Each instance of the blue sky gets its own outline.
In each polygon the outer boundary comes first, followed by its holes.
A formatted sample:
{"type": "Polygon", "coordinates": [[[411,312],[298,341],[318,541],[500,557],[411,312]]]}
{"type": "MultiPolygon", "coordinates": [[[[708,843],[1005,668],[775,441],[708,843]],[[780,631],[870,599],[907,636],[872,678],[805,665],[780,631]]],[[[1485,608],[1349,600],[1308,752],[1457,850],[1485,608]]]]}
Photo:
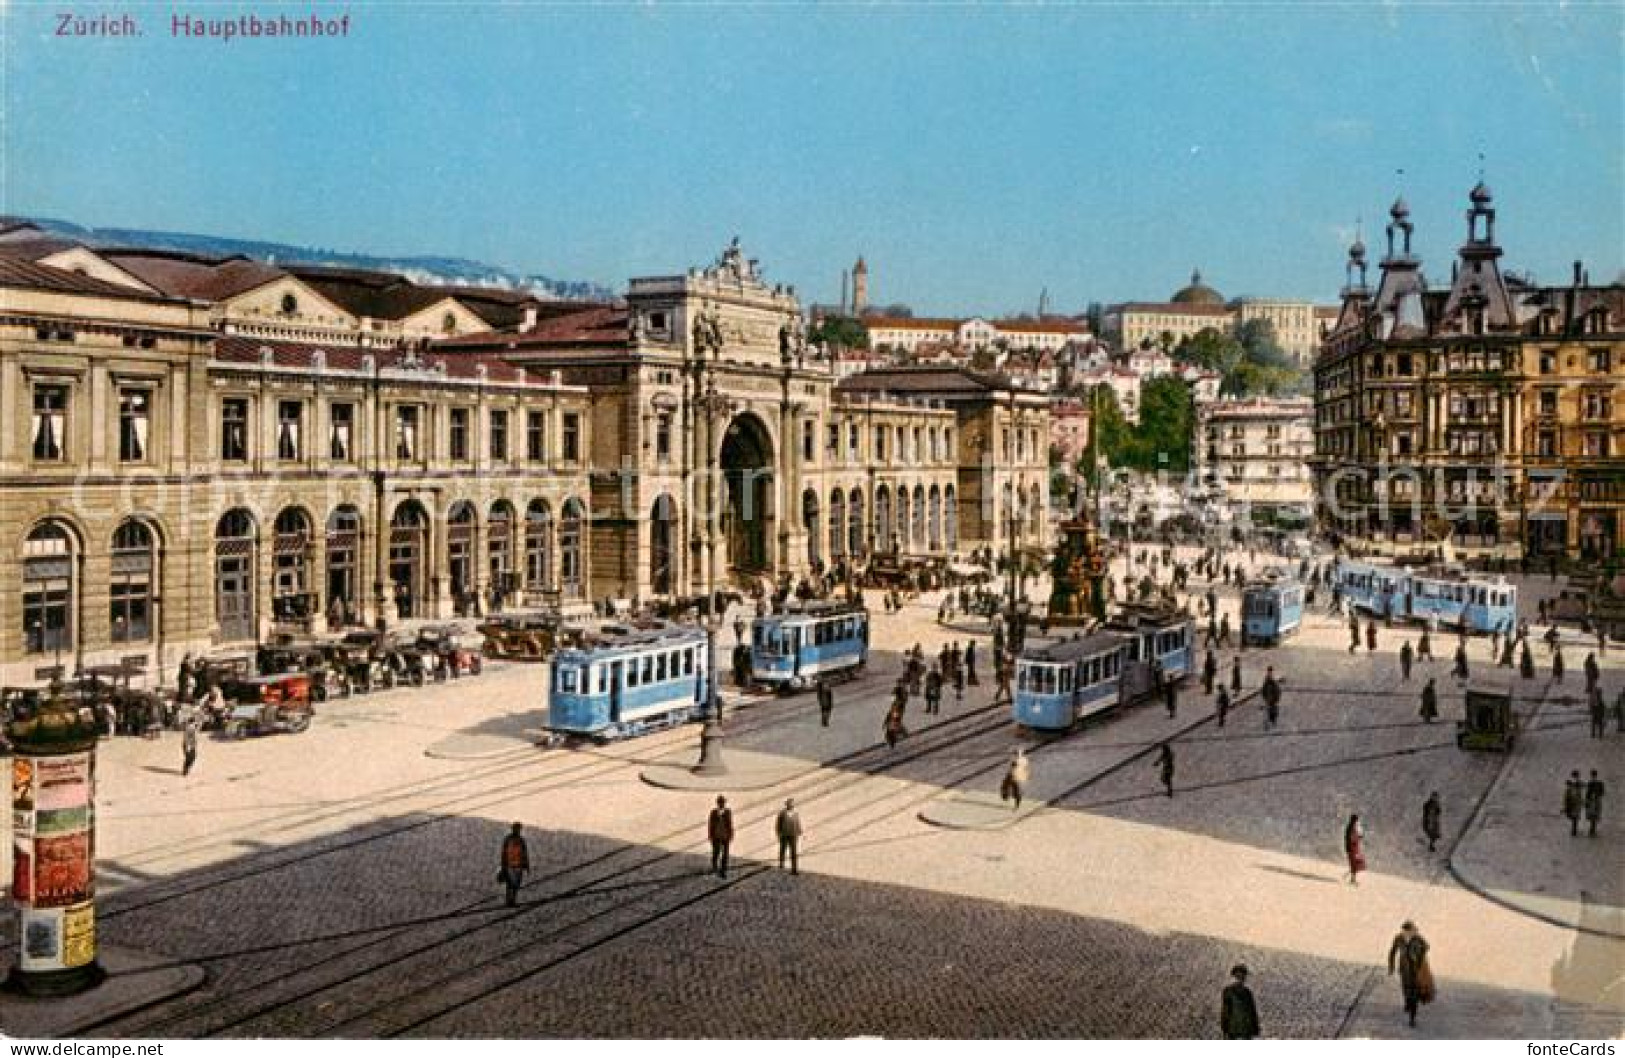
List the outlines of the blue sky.
{"type": "Polygon", "coordinates": [[[1223,293],[1334,299],[1356,217],[1374,248],[1396,191],[1408,197],[1429,276],[1446,279],[1482,154],[1509,266],[1558,282],[1581,257],[1597,281],[1617,274],[1625,241],[1625,6],[1171,4],[1094,6],[760,5],[319,4],[322,12],[351,14],[351,37],[334,41],[173,40],[171,15],[308,14],[312,4],[78,5],[81,13],[132,12],[144,34],[131,40],[62,40],[51,35],[61,6],[0,1],[7,53],[0,210],[105,226],[185,230],[384,253],[442,253],[610,285],[707,262],[736,232],[773,280],[794,283],[805,300],[834,300],[842,272],[861,251],[870,262],[872,297],[935,314],[1032,310],[1043,287],[1058,310],[1079,311],[1087,301],[1165,298],[1197,267],[1223,293]]]}

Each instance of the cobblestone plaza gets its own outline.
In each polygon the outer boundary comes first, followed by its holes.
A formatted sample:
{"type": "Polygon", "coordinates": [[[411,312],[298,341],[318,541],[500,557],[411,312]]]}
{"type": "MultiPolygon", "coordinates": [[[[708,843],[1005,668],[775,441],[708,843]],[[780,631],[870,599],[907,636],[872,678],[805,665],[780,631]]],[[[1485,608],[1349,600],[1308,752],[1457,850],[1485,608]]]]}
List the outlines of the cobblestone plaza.
{"type": "MultiPolygon", "coordinates": [[[[729,698],[727,753],[736,766],[773,759],[783,778],[734,792],[736,870],[724,881],[705,870],[704,819],[712,794],[655,788],[639,778],[649,766],[694,761],[696,731],[690,727],[600,748],[542,749],[544,666],[493,663],[480,678],[330,702],[304,737],[204,743],[197,768],[182,778],[178,738],[104,740],[100,756],[100,943],[204,968],[200,988],[79,1031],[103,1036],[1030,1037],[1216,1037],[1218,993],[1232,963],[1247,963],[1268,1037],[1611,1037],[1622,1030],[1622,847],[1609,817],[1598,840],[1569,838],[1556,798],[1569,768],[1618,768],[1621,735],[1588,739],[1575,687],[1548,686],[1546,671],[1519,691],[1531,748],[1509,757],[1458,751],[1452,733],[1461,700],[1443,659],[1402,685],[1396,655],[1405,629],[1383,630],[1377,652],[1346,653],[1341,622],[1317,614],[1288,646],[1242,652],[1243,695],[1222,729],[1197,681],[1188,682],[1172,717],[1155,701],[1060,740],[1037,741],[1012,726],[986,679],[888,753],[878,735],[901,650],[985,638],[983,622],[939,626],[933,592],[877,619],[871,669],[839,690],[831,726],[821,727],[810,696],[729,698]],[[1412,918],[1431,941],[1441,996],[1409,1030],[1383,962],[1393,932],[1412,918]],[[988,804],[1012,745],[1028,747],[1035,774],[1022,812],[987,813],[992,825],[952,828],[927,823],[945,803],[988,804]],[[512,819],[525,823],[535,871],[511,910],[493,880],[497,844],[512,819]],[[771,817],[786,796],[796,797],[806,826],[799,877],[775,868],[771,817]],[[1359,887],[1344,882],[1342,823],[1355,810],[1365,822],[1370,870],[1359,887]],[[1269,664],[1285,686],[1280,728],[1266,732],[1252,693],[1269,664]],[[1444,801],[1444,841],[1431,856],[1419,829],[1421,801],[1435,789],[1444,801]],[[1174,796],[1163,795],[1150,756],[1167,739],[1179,754],[1174,796]],[[1443,689],[1441,723],[1418,720],[1415,689],[1431,674],[1443,689]]],[[[1602,657],[1604,689],[1615,694],[1625,676],[1617,649],[1602,657]]],[[[1472,663],[1487,664],[1488,641],[1471,642],[1472,663]]],[[[1224,678],[1236,652],[1219,651],[1224,678]]]]}

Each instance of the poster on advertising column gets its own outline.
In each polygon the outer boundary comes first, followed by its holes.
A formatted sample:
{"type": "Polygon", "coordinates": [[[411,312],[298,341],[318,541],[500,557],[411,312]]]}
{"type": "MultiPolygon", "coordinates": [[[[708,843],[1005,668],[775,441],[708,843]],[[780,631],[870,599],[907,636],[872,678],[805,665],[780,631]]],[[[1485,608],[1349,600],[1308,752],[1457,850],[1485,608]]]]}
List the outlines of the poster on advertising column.
{"type": "Polygon", "coordinates": [[[33,783],[34,767],[32,758],[15,757],[12,762],[13,858],[11,889],[13,900],[25,906],[32,900],[33,886],[33,857],[32,853],[34,829],[33,800],[33,783]]]}
{"type": "Polygon", "coordinates": [[[31,905],[36,908],[58,908],[83,903],[93,896],[90,821],[91,778],[89,754],[73,754],[61,756],[35,758],[33,844],[34,878],[31,905]]]}

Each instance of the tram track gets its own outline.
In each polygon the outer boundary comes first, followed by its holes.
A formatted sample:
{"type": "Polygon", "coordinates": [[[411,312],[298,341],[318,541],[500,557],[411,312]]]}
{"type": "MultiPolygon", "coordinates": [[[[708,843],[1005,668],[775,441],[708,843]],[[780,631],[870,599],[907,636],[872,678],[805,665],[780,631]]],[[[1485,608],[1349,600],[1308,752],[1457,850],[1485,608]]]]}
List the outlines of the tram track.
{"type": "MultiPolygon", "coordinates": [[[[182,1003],[182,1010],[129,1026],[136,1034],[197,1036],[275,1034],[279,1031],[312,1034],[308,1026],[295,1029],[276,1026],[278,1011],[297,1010],[308,1020],[308,1004],[333,990],[374,982],[381,971],[399,971],[407,961],[422,961],[427,976],[452,965],[460,975],[470,965],[448,956],[451,948],[471,944],[477,948],[476,966],[514,954],[489,955],[489,931],[512,930],[514,923],[596,894],[632,890],[632,897],[578,917],[563,929],[579,928],[648,902],[642,891],[649,886],[671,884],[669,875],[643,881],[637,876],[692,855],[705,844],[693,840],[694,827],[686,826],[635,845],[621,846],[531,880],[525,887],[526,893],[544,892],[515,909],[491,908],[492,918],[475,927],[401,946],[402,939],[420,937],[424,929],[411,923],[304,963],[298,971],[261,975],[226,992],[207,995],[206,1002],[182,1003]],[[634,854],[653,846],[659,851],[639,858],[634,854]]],[[[770,819],[781,796],[798,795],[804,805],[929,757],[940,751],[1009,726],[1002,714],[989,723],[974,723],[990,712],[1003,712],[1004,707],[989,706],[952,716],[916,734],[895,752],[869,745],[825,763],[810,774],[792,778],[774,788],[773,793],[735,811],[739,829],[770,819]]],[[[436,921],[457,921],[493,902],[486,896],[436,917],[436,921]]],[[[232,958],[229,952],[206,957],[211,962],[232,958]]],[[[327,938],[312,937],[310,945],[325,943],[327,938]]]]}

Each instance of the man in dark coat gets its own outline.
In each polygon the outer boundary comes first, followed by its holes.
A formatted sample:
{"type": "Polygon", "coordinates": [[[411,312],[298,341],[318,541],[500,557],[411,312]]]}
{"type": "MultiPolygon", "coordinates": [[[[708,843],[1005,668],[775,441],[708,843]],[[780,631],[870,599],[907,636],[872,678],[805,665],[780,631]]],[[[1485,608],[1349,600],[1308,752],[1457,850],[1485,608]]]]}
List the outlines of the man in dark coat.
{"type": "Polygon", "coordinates": [[[1242,678],[1241,663],[1239,657],[1233,659],[1231,679],[1231,691],[1233,695],[1239,695],[1242,685],[1242,678]]]}
{"type": "Polygon", "coordinates": [[[1563,814],[1571,822],[1571,836],[1577,836],[1585,798],[1586,786],[1577,770],[1571,772],[1571,776],[1566,783],[1562,802],[1563,814]]]}
{"type": "Polygon", "coordinates": [[[1455,657],[1453,674],[1458,680],[1466,681],[1470,678],[1469,669],[1469,663],[1465,645],[1458,645],[1455,657]]]}
{"type": "Polygon", "coordinates": [[[1377,630],[1374,619],[1368,620],[1366,631],[1366,640],[1368,652],[1375,652],[1377,648],[1377,630]]]}
{"type": "Polygon", "coordinates": [[[1533,679],[1535,675],[1534,663],[1531,650],[1526,640],[1522,647],[1520,662],[1520,676],[1524,679],[1533,679]]]}
{"type": "Polygon", "coordinates": [[[1605,784],[1600,778],[1597,771],[1593,769],[1590,773],[1590,777],[1584,788],[1584,809],[1589,828],[1589,836],[1595,837],[1602,810],[1602,804],[1605,793],[1605,784]]]}
{"type": "Polygon", "coordinates": [[[724,796],[717,796],[716,805],[708,816],[707,831],[712,850],[712,868],[719,877],[726,877],[729,858],[729,848],[734,835],[732,815],[724,796]]]}
{"type": "Polygon", "coordinates": [[[1175,770],[1175,764],[1174,755],[1170,744],[1164,743],[1161,747],[1155,765],[1159,769],[1160,779],[1165,788],[1166,796],[1171,798],[1173,794],[1173,782],[1175,770]]]}
{"type": "Polygon", "coordinates": [[[1409,640],[1405,640],[1402,646],[1399,656],[1402,673],[1402,680],[1407,681],[1411,678],[1411,671],[1414,661],[1414,651],[1409,640]]]}
{"type": "Polygon", "coordinates": [[[1430,677],[1421,694],[1421,706],[1419,714],[1425,723],[1433,723],[1439,716],[1437,692],[1434,679],[1430,677]]]}
{"type": "Polygon", "coordinates": [[[505,901],[507,906],[516,906],[518,893],[521,887],[524,875],[530,868],[527,844],[521,834],[522,825],[516,821],[511,827],[510,833],[504,837],[500,852],[499,879],[505,887],[505,901]]]}
{"type": "Polygon", "coordinates": [[[1607,710],[1601,687],[1593,686],[1588,693],[1588,701],[1591,737],[1600,739],[1605,736],[1606,728],[1607,710]]]}
{"type": "Polygon", "coordinates": [[[1178,690],[1176,681],[1171,678],[1166,678],[1163,687],[1163,695],[1169,718],[1174,718],[1177,714],[1177,698],[1178,690]]]}
{"type": "Polygon", "coordinates": [[[826,681],[820,680],[818,684],[817,695],[818,705],[820,714],[821,726],[825,727],[829,726],[833,708],[833,694],[826,681]]]}
{"type": "Polygon", "coordinates": [[[1246,983],[1248,971],[1245,965],[1236,965],[1230,973],[1234,981],[1223,989],[1221,1011],[1221,1031],[1224,1039],[1253,1039],[1258,1037],[1261,1031],[1257,1007],[1252,993],[1246,983]]]}
{"type": "Polygon", "coordinates": [[[971,686],[975,686],[979,683],[976,671],[976,662],[975,643],[973,641],[968,643],[965,649],[964,656],[965,681],[971,686]]]}
{"type": "Polygon", "coordinates": [[[1228,691],[1224,686],[1218,688],[1218,694],[1216,706],[1217,727],[1224,728],[1227,716],[1231,703],[1228,691]]]}
{"type": "Polygon", "coordinates": [[[1203,681],[1204,693],[1209,695],[1213,693],[1217,669],[1217,664],[1215,656],[1210,648],[1207,652],[1203,668],[1203,681]]]}
{"type": "Polygon", "coordinates": [[[1424,628],[1419,640],[1417,654],[1418,659],[1425,659],[1431,662],[1433,659],[1431,648],[1431,638],[1430,631],[1426,628],[1424,628]]]}
{"type": "Polygon", "coordinates": [[[925,704],[924,713],[929,714],[939,713],[942,690],[942,675],[940,669],[934,668],[926,675],[924,694],[925,704]]]}
{"type": "Polygon", "coordinates": [[[1393,940],[1388,957],[1388,974],[1393,975],[1397,969],[1400,975],[1404,1005],[1411,1026],[1415,1026],[1419,1004],[1432,1001],[1433,995],[1432,974],[1427,964],[1428,944],[1411,921],[1407,921],[1393,940]]]}
{"type": "Polygon", "coordinates": [[[1552,681],[1561,684],[1564,678],[1565,667],[1562,653],[1560,647],[1554,647],[1552,662],[1552,681]]]}
{"type": "Polygon", "coordinates": [[[1600,674],[1600,669],[1594,653],[1588,653],[1583,666],[1586,679],[1586,689],[1588,693],[1597,687],[1600,674]]]}
{"type": "Polygon", "coordinates": [[[1353,655],[1358,649],[1361,641],[1360,624],[1357,616],[1351,613],[1349,621],[1349,625],[1350,641],[1348,649],[1348,654],[1353,655]]]}
{"type": "Polygon", "coordinates": [[[1282,695],[1280,686],[1273,673],[1273,667],[1269,667],[1260,690],[1260,694],[1265,704],[1266,729],[1273,729],[1277,724],[1279,717],[1279,706],[1282,695]]]}
{"type": "Polygon", "coordinates": [[[1422,811],[1422,829],[1428,840],[1428,849],[1431,853],[1436,850],[1436,844],[1442,834],[1442,807],[1438,791],[1433,791],[1425,802],[1422,811]]]}
{"type": "Polygon", "coordinates": [[[787,798],[783,809],[776,818],[776,831],[779,847],[779,869],[784,868],[787,853],[793,875],[798,874],[798,851],[799,839],[802,834],[802,826],[794,805],[794,800],[787,798]]]}

